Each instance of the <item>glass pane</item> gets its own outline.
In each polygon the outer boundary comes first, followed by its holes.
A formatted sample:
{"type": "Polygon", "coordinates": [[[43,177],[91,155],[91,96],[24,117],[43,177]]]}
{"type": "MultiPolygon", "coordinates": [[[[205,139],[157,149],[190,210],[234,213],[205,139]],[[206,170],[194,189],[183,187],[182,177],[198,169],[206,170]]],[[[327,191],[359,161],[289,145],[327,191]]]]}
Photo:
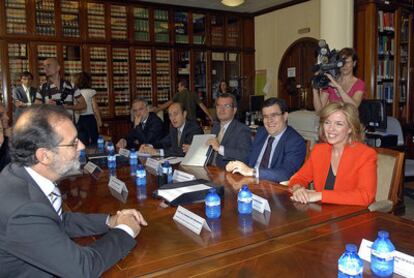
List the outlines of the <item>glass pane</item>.
{"type": "Polygon", "coordinates": [[[99,106],[100,111],[103,116],[110,116],[109,104],[108,85],[108,78],[107,71],[108,67],[107,62],[108,58],[107,53],[107,49],[104,47],[90,47],[90,69],[92,80],[92,86],[97,92],[96,99],[99,106]]]}
{"type": "Polygon", "coordinates": [[[196,44],[205,44],[205,40],[206,22],[206,16],[203,14],[198,14],[194,13],[193,16],[193,43],[196,44]]]}
{"type": "Polygon", "coordinates": [[[177,69],[177,74],[176,78],[177,82],[183,79],[187,80],[187,84],[190,84],[190,51],[188,50],[177,50],[176,55],[177,55],[176,59],[177,65],[176,63],[177,69]]]}
{"type": "Polygon", "coordinates": [[[226,45],[229,46],[233,46],[235,47],[239,45],[239,36],[240,32],[239,27],[239,20],[238,18],[233,16],[229,16],[227,19],[226,39],[226,45]]]}
{"type": "Polygon", "coordinates": [[[406,102],[407,98],[407,83],[408,77],[409,45],[409,13],[402,13],[401,17],[401,21],[400,44],[400,58],[399,71],[400,75],[399,78],[400,102],[406,102]]]}
{"type": "Polygon", "coordinates": [[[63,46],[64,69],[65,79],[67,80],[71,80],[72,82],[72,76],[77,73],[79,73],[82,71],[81,50],[80,46],[63,46]]]}
{"type": "Polygon", "coordinates": [[[105,30],[105,13],[104,4],[92,3],[87,3],[88,31],[88,36],[91,38],[104,38],[106,37],[105,30]]]}
{"type": "Polygon", "coordinates": [[[136,76],[136,96],[147,100],[149,104],[152,104],[152,86],[151,63],[151,49],[135,49],[136,76]]]}
{"type": "Polygon", "coordinates": [[[138,41],[149,41],[149,24],[148,9],[146,8],[139,8],[135,7],[134,9],[133,7],[134,21],[134,39],[138,41]]]}
{"type": "Polygon", "coordinates": [[[188,31],[188,13],[184,12],[175,12],[174,20],[175,34],[175,39],[176,43],[187,43],[189,42],[188,31]]]}
{"type": "Polygon", "coordinates": [[[157,85],[157,104],[162,103],[167,101],[170,99],[171,89],[171,81],[170,76],[171,78],[170,57],[170,50],[156,50],[155,54],[156,56],[156,63],[157,85]]]}
{"type": "Polygon", "coordinates": [[[19,78],[20,80],[20,74],[24,71],[28,71],[29,69],[29,62],[27,45],[25,44],[11,43],[12,44],[8,44],[8,53],[9,65],[10,77],[11,85],[13,86],[20,85],[19,78]]]}
{"type": "Polygon", "coordinates": [[[211,44],[214,45],[219,45],[219,46],[224,44],[224,20],[222,16],[211,15],[211,44]]]}
{"type": "Polygon", "coordinates": [[[112,48],[112,58],[113,80],[113,89],[115,100],[115,115],[129,115],[130,100],[129,79],[129,52],[128,48],[112,48]]]}
{"type": "Polygon", "coordinates": [[[53,0],[36,0],[36,33],[42,35],[55,35],[55,14],[54,12],[55,8],[54,4],[55,4],[53,0]]]}
{"type": "Polygon", "coordinates": [[[39,84],[40,85],[46,82],[46,78],[43,67],[43,61],[48,58],[53,57],[57,57],[57,49],[56,45],[37,45],[37,58],[38,64],[39,84]]]}
{"type": "Polygon", "coordinates": [[[224,70],[225,64],[225,53],[221,52],[212,52],[212,70],[211,74],[212,78],[212,96],[213,100],[217,98],[218,94],[219,86],[219,84],[221,80],[225,80],[225,74],[224,70]]]}
{"type": "Polygon", "coordinates": [[[228,53],[227,57],[226,66],[226,79],[231,92],[235,92],[237,93],[239,89],[240,65],[240,55],[237,53],[228,53]]]}
{"type": "Polygon", "coordinates": [[[127,17],[126,8],[125,6],[111,5],[111,38],[116,39],[127,39],[127,17]]]}
{"type": "Polygon", "coordinates": [[[207,81],[206,72],[206,68],[207,70],[206,63],[206,52],[204,51],[195,51],[195,53],[194,78],[195,90],[203,101],[207,101],[207,94],[206,79],[207,81]]]}
{"type": "Polygon", "coordinates": [[[166,10],[160,10],[156,9],[155,11],[154,9],[154,25],[155,41],[158,42],[163,42],[168,43],[169,41],[169,32],[168,15],[168,11],[166,10]]]}
{"type": "Polygon", "coordinates": [[[69,37],[79,37],[80,35],[79,10],[79,2],[77,1],[68,1],[62,0],[61,3],[61,7],[62,11],[61,13],[62,23],[63,35],[69,37]]]}
{"type": "Polygon", "coordinates": [[[24,0],[6,0],[5,4],[6,16],[6,29],[7,33],[14,34],[24,34],[27,32],[26,25],[26,1],[24,0]]]}

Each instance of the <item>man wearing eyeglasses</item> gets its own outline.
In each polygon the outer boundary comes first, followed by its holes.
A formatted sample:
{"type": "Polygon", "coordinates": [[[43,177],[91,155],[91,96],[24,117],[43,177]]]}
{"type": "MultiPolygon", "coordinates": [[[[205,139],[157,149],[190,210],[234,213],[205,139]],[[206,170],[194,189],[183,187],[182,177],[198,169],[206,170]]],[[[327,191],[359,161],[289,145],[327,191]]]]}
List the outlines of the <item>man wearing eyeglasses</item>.
{"type": "Polygon", "coordinates": [[[219,122],[214,124],[211,133],[216,135],[217,138],[209,139],[208,143],[212,148],[212,154],[210,157],[209,164],[223,168],[224,168],[229,161],[234,160],[239,160],[247,163],[247,155],[251,145],[251,136],[249,128],[234,118],[237,111],[237,102],[234,95],[227,93],[222,93],[216,100],[216,112],[219,122]]]}
{"type": "Polygon", "coordinates": [[[306,153],[306,146],[304,138],[287,124],[288,115],[286,102],[282,99],[274,98],[269,98],[264,102],[262,110],[264,128],[259,128],[248,157],[248,161],[247,165],[240,161],[233,161],[228,164],[226,168],[227,171],[257,178],[279,182],[288,181],[293,174],[300,168],[304,161],[306,153]]]}
{"type": "Polygon", "coordinates": [[[62,198],[56,183],[70,172],[79,168],[79,155],[84,146],[77,136],[77,132],[68,113],[61,107],[53,105],[43,105],[28,107],[18,119],[14,127],[11,148],[12,162],[0,174],[0,277],[100,277],[102,273],[128,254],[136,243],[135,238],[139,233],[142,225],[148,225],[142,215],[134,209],[125,209],[112,216],[105,214],[87,214],[66,212],[62,211],[62,198]],[[80,246],[70,238],[88,236],[103,235],[89,246],[80,246]]]}

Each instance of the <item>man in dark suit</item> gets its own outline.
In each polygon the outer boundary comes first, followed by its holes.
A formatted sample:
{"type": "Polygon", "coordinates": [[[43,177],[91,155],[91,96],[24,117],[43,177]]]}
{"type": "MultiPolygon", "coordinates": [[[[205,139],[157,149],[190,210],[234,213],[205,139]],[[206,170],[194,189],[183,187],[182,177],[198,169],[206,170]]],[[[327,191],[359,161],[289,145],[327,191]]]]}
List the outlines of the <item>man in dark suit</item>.
{"type": "Polygon", "coordinates": [[[169,106],[168,111],[169,118],[171,122],[171,126],[168,135],[158,142],[152,146],[146,145],[141,146],[140,151],[148,153],[152,155],[171,156],[176,156],[183,157],[188,150],[193,138],[194,134],[203,134],[203,131],[199,125],[194,121],[186,120],[187,112],[179,102],[174,102],[169,106]]]}
{"type": "Polygon", "coordinates": [[[257,178],[275,181],[277,182],[288,181],[293,174],[300,168],[304,161],[306,154],[306,148],[305,139],[292,128],[287,125],[288,112],[286,103],[283,99],[269,98],[264,103],[262,111],[264,126],[258,130],[251,150],[248,157],[248,165],[239,161],[232,161],[227,165],[226,170],[235,173],[239,173],[245,176],[252,176],[257,178]]]}
{"type": "Polygon", "coordinates": [[[12,97],[14,101],[15,111],[14,119],[16,119],[20,114],[23,109],[31,105],[35,100],[37,90],[33,87],[31,85],[33,79],[33,75],[29,72],[25,71],[21,73],[20,78],[20,85],[15,87],[12,92],[12,97]]]}
{"type": "Polygon", "coordinates": [[[85,147],[77,137],[76,129],[64,108],[53,105],[43,105],[27,108],[15,123],[11,145],[12,162],[0,174],[0,277],[97,277],[125,256],[136,244],[135,237],[139,234],[141,225],[147,225],[140,212],[133,209],[119,211],[116,215],[72,213],[62,211],[62,199],[56,182],[70,172],[79,168],[79,152],[85,147]],[[88,246],[80,246],[70,238],[96,235],[97,233],[103,236],[88,246]]]}
{"type": "Polygon", "coordinates": [[[212,134],[214,134],[218,137],[209,140],[208,144],[212,147],[213,151],[209,161],[210,164],[224,168],[228,162],[232,160],[239,160],[245,162],[247,161],[247,155],[251,145],[251,134],[249,128],[234,118],[237,111],[237,102],[235,96],[227,93],[222,93],[216,100],[216,112],[219,122],[214,124],[212,130],[212,134]]]}
{"type": "Polygon", "coordinates": [[[9,125],[9,118],[7,114],[7,112],[5,108],[1,103],[0,106],[0,171],[10,162],[9,145],[9,141],[11,137],[11,129],[9,125]]]}
{"type": "Polygon", "coordinates": [[[147,101],[141,98],[138,98],[133,101],[132,105],[131,114],[131,118],[133,122],[134,127],[130,131],[125,139],[123,138],[119,140],[116,146],[119,148],[123,148],[134,149],[138,150],[141,144],[153,144],[163,138],[163,124],[160,118],[153,112],[149,112],[148,105],[147,101]]]}

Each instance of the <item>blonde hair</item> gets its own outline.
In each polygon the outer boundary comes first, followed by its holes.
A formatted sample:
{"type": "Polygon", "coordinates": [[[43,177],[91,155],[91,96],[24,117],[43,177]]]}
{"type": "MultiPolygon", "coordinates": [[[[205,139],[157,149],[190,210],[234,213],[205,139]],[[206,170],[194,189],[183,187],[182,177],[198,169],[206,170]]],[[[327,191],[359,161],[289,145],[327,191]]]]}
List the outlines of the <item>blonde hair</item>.
{"type": "Polygon", "coordinates": [[[345,116],[348,125],[351,129],[351,132],[349,136],[351,142],[364,142],[365,136],[365,127],[361,123],[359,119],[359,115],[358,110],[355,106],[349,103],[337,102],[333,102],[335,103],[330,103],[323,108],[319,113],[320,120],[319,137],[320,141],[327,142],[324,130],[324,126],[323,124],[327,119],[330,115],[338,111],[342,112],[345,116]]]}

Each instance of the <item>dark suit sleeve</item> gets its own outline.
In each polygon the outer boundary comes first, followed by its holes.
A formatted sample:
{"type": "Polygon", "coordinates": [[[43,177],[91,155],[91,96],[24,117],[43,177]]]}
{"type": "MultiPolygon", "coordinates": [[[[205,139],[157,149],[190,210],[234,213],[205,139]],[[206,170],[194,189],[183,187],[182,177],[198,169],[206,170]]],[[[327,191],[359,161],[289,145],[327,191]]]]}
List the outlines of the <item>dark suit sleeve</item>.
{"type": "MultiPolygon", "coordinates": [[[[194,123],[187,122],[186,125],[188,125],[184,128],[185,132],[184,131],[182,135],[183,139],[182,140],[183,144],[191,144],[192,142],[193,136],[197,134],[203,134],[203,130],[201,128],[198,124],[194,123]]],[[[183,157],[186,155],[185,154],[182,149],[182,145],[178,146],[179,145],[175,146],[171,145],[170,147],[165,149],[165,156],[176,156],[183,157]]]]}
{"type": "Polygon", "coordinates": [[[252,142],[251,137],[251,133],[249,129],[241,123],[238,129],[235,130],[234,134],[232,134],[232,140],[228,143],[226,145],[224,149],[224,154],[223,158],[228,161],[233,160],[238,160],[247,163],[248,153],[251,147],[252,142]]]}
{"type": "Polygon", "coordinates": [[[282,163],[278,164],[277,167],[268,169],[259,168],[259,178],[279,182],[284,181],[288,181],[293,174],[297,172],[303,163],[306,155],[306,145],[304,139],[298,135],[294,135],[287,138],[284,141],[285,147],[284,145],[282,156],[282,163]]]}
{"type": "MultiPolygon", "coordinates": [[[[7,251],[22,260],[56,276],[63,277],[97,277],[125,256],[136,244],[135,240],[125,232],[119,229],[112,229],[102,237],[89,246],[81,246],[76,244],[60,227],[55,216],[51,214],[51,209],[40,203],[31,203],[21,207],[11,215],[7,224],[6,235],[4,244],[7,251]]],[[[65,224],[66,228],[75,228],[69,225],[77,226],[87,218],[71,215],[76,218],[79,223],[73,224],[65,224]]],[[[91,216],[92,221],[95,216],[91,216]]]]}
{"type": "Polygon", "coordinates": [[[101,234],[108,232],[108,227],[106,224],[106,220],[108,216],[107,214],[89,214],[77,213],[65,212],[62,219],[64,226],[65,231],[70,238],[77,237],[82,237],[94,235],[101,234]]]}
{"type": "Polygon", "coordinates": [[[18,87],[14,87],[16,88],[13,88],[12,92],[12,96],[13,100],[20,100],[19,96],[18,87]]]}
{"type": "Polygon", "coordinates": [[[141,126],[134,127],[129,133],[126,138],[127,142],[127,148],[136,148],[136,149],[140,146],[134,143],[136,140],[141,144],[153,144],[162,138],[163,132],[163,128],[162,121],[155,115],[151,115],[148,119],[145,130],[142,129],[141,126]]]}

